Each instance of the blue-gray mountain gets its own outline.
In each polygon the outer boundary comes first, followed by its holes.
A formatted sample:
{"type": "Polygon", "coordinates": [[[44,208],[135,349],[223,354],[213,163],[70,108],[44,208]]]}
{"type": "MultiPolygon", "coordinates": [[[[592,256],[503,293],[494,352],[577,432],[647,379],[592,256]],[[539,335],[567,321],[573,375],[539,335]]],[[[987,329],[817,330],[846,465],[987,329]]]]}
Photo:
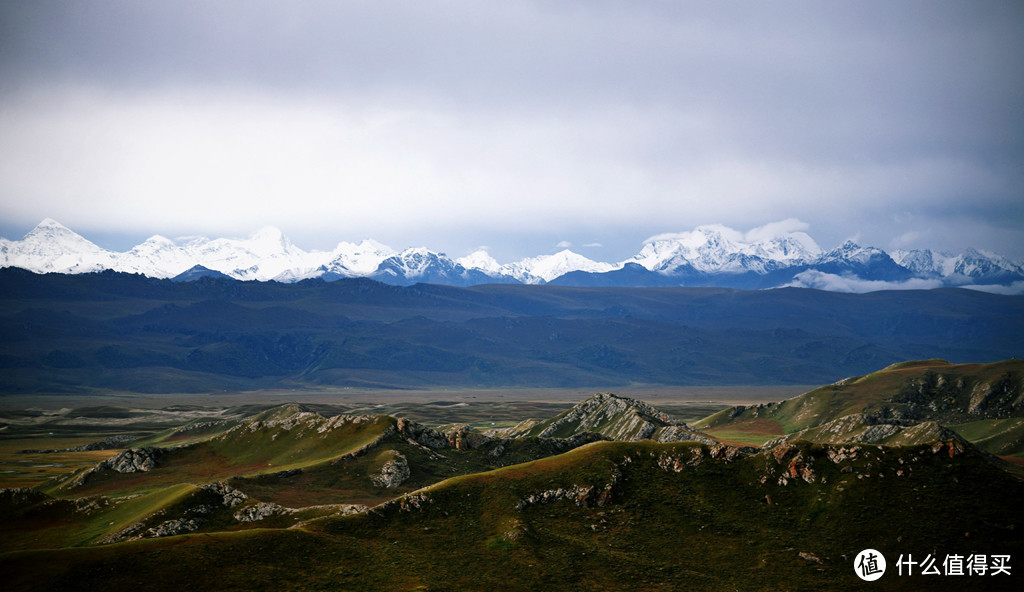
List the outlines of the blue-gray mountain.
{"type": "Polygon", "coordinates": [[[0,393],[91,391],[95,389],[170,392],[336,385],[397,388],[438,386],[487,387],[510,386],[611,388],[632,383],[680,385],[720,384],[823,384],[909,359],[943,358],[955,362],[985,362],[1023,356],[1024,348],[1024,298],[962,289],[912,290],[846,294],[796,288],[751,291],[717,288],[595,288],[495,284],[464,288],[426,284],[402,287],[357,277],[333,282],[311,279],[289,284],[205,277],[187,283],[115,272],[41,275],[13,268],[0,270],[0,393]]]}

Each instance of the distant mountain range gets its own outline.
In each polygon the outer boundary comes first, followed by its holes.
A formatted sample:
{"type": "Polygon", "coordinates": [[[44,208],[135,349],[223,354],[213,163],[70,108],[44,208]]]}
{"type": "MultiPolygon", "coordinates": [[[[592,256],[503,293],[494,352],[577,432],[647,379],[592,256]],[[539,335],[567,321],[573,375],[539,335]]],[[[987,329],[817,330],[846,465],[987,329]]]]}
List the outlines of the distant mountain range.
{"type": "Polygon", "coordinates": [[[1024,289],[1024,265],[998,255],[972,249],[959,254],[939,253],[931,250],[891,251],[861,246],[849,241],[832,250],[822,250],[807,233],[792,232],[764,240],[737,240],[730,229],[716,225],[702,226],[688,232],[652,237],[635,257],[616,263],[597,262],[569,250],[501,265],[483,250],[458,259],[421,247],[397,251],[371,239],[356,243],[340,242],[333,251],[305,251],[293,245],[280,230],[267,226],[248,239],[200,238],[173,240],[156,235],[126,252],[105,250],[54,220],[46,219],[19,241],[0,238],[0,267],[18,267],[39,273],[87,273],[109,270],[187,281],[209,276],[225,276],[240,280],[292,282],[318,277],[328,281],[362,276],[398,286],[425,283],[459,286],[506,283],[601,287],[707,286],[752,289],[791,286],[855,292],[894,288],[929,288],[959,286],[988,286],[1003,292],[1024,289]]]}
{"type": "Polygon", "coordinates": [[[360,277],[328,282],[318,278],[292,283],[260,282],[211,277],[182,282],[111,271],[82,274],[40,274],[9,267],[0,273],[0,393],[90,392],[97,390],[152,392],[201,392],[330,386],[363,388],[596,387],[605,389],[625,385],[824,384],[906,360],[941,358],[955,362],[1004,360],[1024,353],[1024,297],[960,289],[911,290],[848,294],[797,288],[774,289],[573,287],[496,284],[467,287],[431,285],[395,286],[360,277]]]}

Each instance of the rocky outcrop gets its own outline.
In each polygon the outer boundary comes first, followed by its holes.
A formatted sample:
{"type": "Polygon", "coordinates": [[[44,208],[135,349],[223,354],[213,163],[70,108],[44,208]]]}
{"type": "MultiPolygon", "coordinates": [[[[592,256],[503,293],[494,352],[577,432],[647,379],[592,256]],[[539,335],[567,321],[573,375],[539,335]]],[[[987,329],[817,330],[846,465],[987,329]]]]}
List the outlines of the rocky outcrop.
{"type": "Polygon", "coordinates": [[[139,538],[151,538],[173,536],[195,531],[199,529],[201,525],[200,521],[194,518],[182,518],[176,519],[168,520],[146,530],[139,538]]]}
{"type": "Polygon", "coordinates": [[[432,498],[425,492],[418,492],[405,495],[395,499],[390,500],[370,510],[372,512],[379,513],[383,513],[396,508],[400,512],[406,512],[419,511],[424,509],[433,502],[432,498]]]}
{"type": "Polygon", "coordinates": [[[434,450],[446,448],[449,446],[449,441],[446,435],[434,429],[425,427],[406,418],[398,418],[396,424],[398,433],[413,442],[434,450]]]}
{"type": "Polygon", "coordinates": [[[275,503],[265,502],[260,502],[254,505],[248,506],[237,512],[233,516],[236,521],[245,523],[259,521],[274,516],[295,513],[297,510],[286,508],[275,503]]]}
{"type": "Polygon", "coordinates": [[[772,468],[770,460],[766,475],[762,479],[762,484],[770,477],[778,474],[777,483],[781,486],[786,486],[791,481],[801,480],[808,483],[814,483],[819,478],[813,464],[815,459],[811,454],[805,454],[804,448],[795,445],[781,444],[771,449],[766,451],[766,456],[775,462],[781,471],[772,468]]]}
{"type": "Polygon", "coordinates": [[[128,473],[147,472],[153,470],[157,465],[160,458],[166,454],[166,450],[160,448],[146,447],[144,448],[133,448],[125,450],[112,457],[98,463],[92,468],[80,474],[69,483],[65,483],[62,487],[77,487],[83,485],[94,475],[110,470],[120,473],[128,473]]]}
{"type": "Polygon", "coordinates": [[[746,452],[738,448],[717,443],[710,446],[693,446],[685,452],[675,454],[664,452],[658,457],[657,465],[663,470],[679,473],[688,467],[695,467],[710,459],[732,462],[747,456],[746,452]]]}
{"type": "Polygon", "coordinates": [[[411,473],[407,458],[402,454],[395,451],[390,451],[390,459],[385,462],[378,473],[371,476],[371,481],[379,487],[388,488],[394,488],[399,486],[408,479],[411,473]]]}
{"type": "Polygon", "coordinates": [[[603,486],[596,486],[592,485],[586,486],[575,485],[571,487],[545,490],[525,496],[517,501],[515,511],[521,511],[532,505],[549,503],[559,501],[567,501],[579,507],[604,507],[613,503],[619,483],[622,479],[622,473],[618,466],[612,466],[610,481],[603,486]]]}
{"type": "Polygon", "coordinates": [[[156,467],[158,459],[165,453],[164,449],[149,447],[145,448],[133,448],[125,450],[113,457],[98,464],[96,468],[96,472],[108,469],[121,473],[149,472],[156,467]]]}
{"type": "Polygon", "coordinates": [[[247,495],[240,491],[223,482],[218,482],[205,485],[200,489],[220,497],[220,504],[226,507],[231,508],[235,507],[243,503],[248,499],[247,495]]]}
{"type": "Polygon", "coordinates": [[[148,538],[171,536],[199,530],[211,515],[223,509],[229,509],[244,503],[248,498],[245,494],[222,482],[216,482],[199,487],[184,500],[170,508],[161,509],[142,521],[133,524],[103,539],[99,543],[109,543],[148,538]]]}
{"type": "Polygon", "coordinates": [[[613,440],[626,441],[652,440],[660,442],[696,441],[708,444],[718,444],[717,440],[692,428],[684,423],[673,420],[668,415],[641,401],[608,393],[599,393],[549,420],[539,421],[529,420],[502,431],[501,435],[513,437],[534,436],[547,438],[556,437],[566,437],[585,432],[595,432],[613,440]]]}
{"type": "Polygon", "coordinates": [[[32,488],[26,487],[18,488],[4,488],[0,489],[0,509],[5,511],[12,509],[31,506],[52,499],[47,495],[32,488]]]}
{"type": "Polygon", "coordinates": [[[880,422],[874,415],[857,413],[844,416],[821,425],[790,434],[767,442],[761,447],[768,449],[787,443],[801,441],[836,444],[861,443],[871,444],[878,443],[889,445],[913,445],[937,440],[962,439],[956,433],[932,421],[924,422],[895,419],[880,422]]]}
{"type": "Polygon", "coordinates": [[[491,439],[477,431],[469,425],[461,424],[451,428],[445,435],[449,445],[458,450],[470,450],[479,448],[491,441],[491,439]]]}

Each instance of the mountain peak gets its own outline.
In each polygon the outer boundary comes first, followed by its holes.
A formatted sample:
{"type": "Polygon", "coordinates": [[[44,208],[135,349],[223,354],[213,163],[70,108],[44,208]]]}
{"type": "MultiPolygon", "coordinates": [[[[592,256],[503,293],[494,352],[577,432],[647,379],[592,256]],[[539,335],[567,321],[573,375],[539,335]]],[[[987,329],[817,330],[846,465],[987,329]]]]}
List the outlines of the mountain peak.
{"type": "Polygon", "coordinates": [[[46,236],[48,237],[59,236],[80,237],[84,242],[85,239],[70,229],[59,222],[51,218],[45,218],[23,237],[26,241],[34,237],[46,236]]]}
{"type": "Polygon", "coordinates": [[[467,269],[477,269],[491,275],[497,275],[501,273],[501,266],[487,251],[480,249],[469,255],[456,259],[456,263],[461,265],[467,269]]]}
{"type": "Polygon", "coordinates": [[[546,437],[569,437],[588,432],[597,433],[614,440],[635,441],[648,439],[662,442],[694,440],[716,445],[716,440],[691,428],[684,423],[673,420],[668,415],[641,401],[609,393],[599,393],[550,419],[538,422],[529,420],[508,430],[506,435],[516,436],[523,435],[546,437]]]}
{"type": "Polygon", "coordinates": [[[236,279],[292,282],[319,276],[327,281],[353,277],[369,277],[400,285],[417,282],[464,286],[485,283],[550,283],[571,273],[563,285],[614,286],[708,286],[748,289],[806,285],[807,277],[820,282],[834,276],[870,282],[862,284],[821,284],[835,290],[874,290],[923,286],[910,280],[928,280],[927,287],[979,285],[1018,294],[1024,287],[1024,265],[989,252],[969,247],[957,255],[930,251],[891,251],[860,245],[850,239],[826,252],[801,229],[807,226],[794,219],[767,225],[744,233],[720,224],[705,224],[684,232],[655,235],[645,240],[641,251],[629,259],[615,263],[597,262],[568,248],[502,265],[482,249],[456,260],[422,246],[398,251],[369,238],[357,244],[341,241],[333,251],[305,251],[294,245],[280,229],[266,225],[248,238],[165,238],[157,234],[126,252],[112,252],[99,247],[52,218],[45,218],[20,241],[0,241],[0,267],[19,267],[42,273],[84,273],[107,269],[170,279],[198,264],[236,279]]]}
{"type": "Polygon", "coordinates": [[[59,222],[51,218],[47,217],[42,220],[35,228],[36,229],[53,228],[58,229],[69,230],[68,228],[59,222]]]}

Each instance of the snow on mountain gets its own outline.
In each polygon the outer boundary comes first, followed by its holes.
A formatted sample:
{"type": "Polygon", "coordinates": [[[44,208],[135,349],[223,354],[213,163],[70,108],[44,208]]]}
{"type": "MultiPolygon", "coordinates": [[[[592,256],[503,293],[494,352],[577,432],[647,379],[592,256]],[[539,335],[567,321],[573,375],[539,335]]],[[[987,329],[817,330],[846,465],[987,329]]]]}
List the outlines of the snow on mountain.
{"type": "Polygon", "coordinates": [[[483,249],[455,260],[421,246],[398,252],[376,241],[340,242],[333,251],[304,251],[293,244],[280,230],[268,226],[246,239],[208,238],[170,239],[155,235],[123,254],[105,250],[52,219],[45,219],[21,240],[0,239],[0,267],[15,266],[36,272],[83,273],[110,269],[153,277],[185,279],[220,273],[236,279],[292,282],[317,277],[329,280],[352,277],[371,277],[391,284],[433,283],[464,286],[495,282],[548,283],[572,273],[559,282],[569,285],[717,285],[749,289],[791,285],[799,277],[827,278],[822,286],[838,285],[836,281],[858,282],[867,289],[883,289],[887,286],[913,287],[982,285],[995,286],[1024,285],[1024,266],[997,255],[969,248],[958,256],[926,250],[888,252],[872,247],[863,247],[849,241],[826,253],[804,232],[765,232],[766,226],[745,234],[721,225],[700,226],[691,231],[650,237],[635,257],[617,264],[598,262],[568,250],[501,265],[483,249]]]}
{"type": "Polygon", "coordinates": [[[822,251],[811,237],[801,232],[793,232],[769,239],[748,242],[741,233],[721,225],[705,225],[688,232],[655,236],[648,240],[638,254],[628,261],[643,266],[649,270],[671,275],[677,275],[693,271],[709,274],[714,273],[742,273],[750,271],[764,273],[778,268],[812,262],[822,251]]]}
{"type": "Polygon", "coordinates": [[[855,263],[864,265],[870,263],[873,259],[886,258],[891,259],[888,254],[880,249],[873,247],[862,247],[851,240],[847,240],[840,246],[825,253],[819,258],[818,263],[834,262],[855,263]]]}
{"type": "Polygon", "coordinates": [[[810,236],[802,232],[793,232],[764,241],[753,243],[752,247],[757,255],[770,260],[791,264],[800,264],[815,260],[821,255],[822,249],[810,236]]]}
{"type": "Polygon", "coordinates": [[[194,255],[199,264],[211,270],[219,271],[237,279],[267,281],[295,269],[316,268],[326,256],[321,252],[308,253],[292,244],[281,231],[273,227],[265,227],[248,239],[229,239],[221,238],[212,240],[198,239],[188,244],[185,248],[194,255]]]}
{"type": "Polygon", "coordinates": [[[431,283],[461,286],[468,286],[507,280],[507,278],[496,278],[478,269],[468,269],[442,253],[437,253],[423,247],[407,249],[382,261],[378,268],[370,277],[386,283],[405,285],[416,283],[431,283]]]}
{"type": "Polygon", "coordinates": [[[468,270],[473,269],[479,270],[491,276],[497,276],[501,275],[501,265],[484,250],[479,250],[468,255],[455,260],[457,264],[461,265],[468,270]]]}
{"type": "Polygon", "coordinates": [[[1001,256],[991,253],[970,248],[963,253],[948,259],[945,266],[945,276],[963,283],[1001,283],[1018,279],[1024,277],[1024,266],[1013,262],[1001,256]]]}
{"type": "Polygon", "coordinates": [[[894,250],[890,254],[894,261],[920,277],[942,277],[952,272],[952,256],[927,250],[894,250]]]}
{"type": "Polygon", "coordinates": [[[814,264],[815,269],[824,273],[841,275],[845,274],[853,275],[866,280],[889,281],[904,281],[914,277],[913,271],[895,262],[884,250],[873,247],[863,247],[851,241],[847,240],[837,248],[822,254],[814,264]]]}
{"type": "Polygon", "coordinates": [[[333,266],[347,270],[353,275],[366,275],[375,272],[384,260],[397,254],[395,250],[374,240],[367,239],[357,244],[346,242],[339,243],[333,252],[329,266],[333,266]]]}
{"type": "Polygon", "coordinates": [[[528,258],[501,267],[501,273],[524,283],[533,284],[550,281],[560,276],[573,271],[581,271],[601,273],[613,270],[621,267],[609,263],[597,262],[570,250],[566,249],[554,254],[528,258]]]}
{"type": "Polygon", "coordinates": [[[162,236],[155,235],[128,251],[117,256],[114,270],[129,273],[139,273],[150,277],[165,278],[175,277],[197,265],[198,261],[194,255],[171,240],[162,236]]]}
{"type": "Polygon", "coordinates": [[[389,274],[396,277],[403,277],[411,280],[415,280],[435,272],[442,270],[446,271],[454,268],[454,264],[447,257],[433,252],[424,247],[407,249],[382,261],[377,270],[377,274],[389,274]]]}
{"type": "Polygon", "coordinates": [[[116,254],[101,248],[54,220],[47,218],[25,235],[21,241],[5,241],[4,247],[5,255],[4,265],[20,267],[39,273],[88,273],[112,268],[115,264],[116,254]]]}

